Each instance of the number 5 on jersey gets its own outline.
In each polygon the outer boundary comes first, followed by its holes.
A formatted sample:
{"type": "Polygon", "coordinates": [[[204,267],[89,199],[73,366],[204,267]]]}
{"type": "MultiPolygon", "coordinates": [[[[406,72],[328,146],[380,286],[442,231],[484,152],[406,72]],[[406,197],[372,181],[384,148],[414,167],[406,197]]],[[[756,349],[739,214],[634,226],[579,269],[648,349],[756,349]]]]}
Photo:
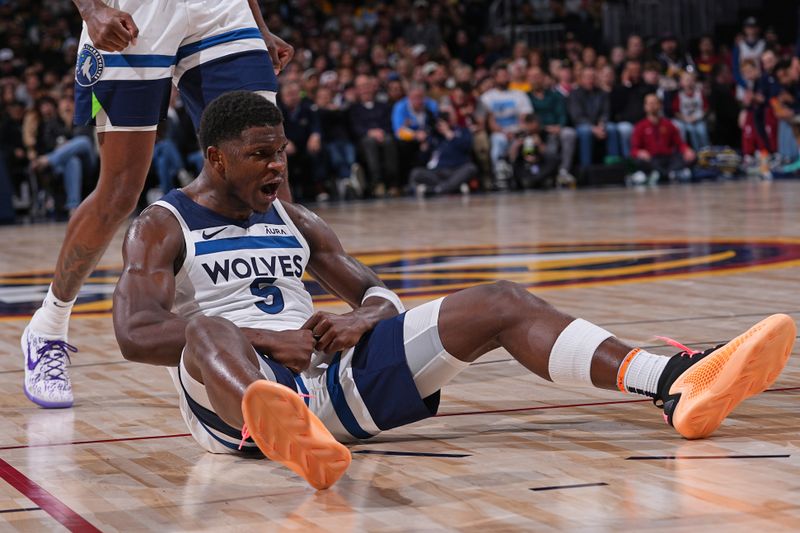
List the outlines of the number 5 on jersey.
{"type": "Polygon", "coordinates": [[[254,280],[250,287],[251,293],[256,296],[264,300],[254,304],[258,309],[267,314],[279,314],[284,308],[284,300],[280,288],[274,285],[276,278],[259,277],[254,280]]]}

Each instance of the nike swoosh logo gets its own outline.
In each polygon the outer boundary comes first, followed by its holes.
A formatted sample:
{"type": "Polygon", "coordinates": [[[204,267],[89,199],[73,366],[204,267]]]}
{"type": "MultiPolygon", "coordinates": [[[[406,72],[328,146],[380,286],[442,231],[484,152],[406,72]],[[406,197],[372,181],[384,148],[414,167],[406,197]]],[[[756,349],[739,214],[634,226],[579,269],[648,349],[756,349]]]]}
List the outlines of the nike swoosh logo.
{"type": "Polygon", "coordinates": [[[35,362],[31,360],[31,344],[29,339],[28,343],[27,358],[27,365],[29,370],[32,371],[37,367],[39,361],[38,358],[35,362]]]}
{"type": "Polygon", "coordinates": [[[208,233],[205,231],[202,232],[202,235],[203,239],[207,240],[212,238],[223,231],[228,228],[222,228],[214,232],[208,233]]]}

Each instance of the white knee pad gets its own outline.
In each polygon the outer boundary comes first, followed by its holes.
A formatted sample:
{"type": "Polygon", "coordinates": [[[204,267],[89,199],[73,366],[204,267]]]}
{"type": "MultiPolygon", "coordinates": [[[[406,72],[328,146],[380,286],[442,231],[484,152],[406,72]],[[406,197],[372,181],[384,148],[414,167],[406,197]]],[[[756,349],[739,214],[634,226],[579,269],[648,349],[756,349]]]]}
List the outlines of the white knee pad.
{"type": "Polygon", "coordinates": [[[566,385],[574,385],[593,386],[591,379],[591,364],[593,356],[598,347],[607,339],[613,336],[611,333],[583,319],[574,319],[561,333],[551,349],[548,368],[551,379],[554,383],[566,385]]]}

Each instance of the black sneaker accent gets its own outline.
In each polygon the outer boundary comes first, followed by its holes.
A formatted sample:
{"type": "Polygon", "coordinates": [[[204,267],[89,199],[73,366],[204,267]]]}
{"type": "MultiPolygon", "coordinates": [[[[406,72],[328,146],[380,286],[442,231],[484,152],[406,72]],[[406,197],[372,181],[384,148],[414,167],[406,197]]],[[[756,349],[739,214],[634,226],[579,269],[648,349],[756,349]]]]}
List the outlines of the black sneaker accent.
{"type": "Polygon", "coordinates": [[[672,385],[684,372],[710,354],[727,344],[723,343],[699,353],[691,354],[685,352],[681,352],[670,358],[659,379],[657,388],[658,392],[656,395],[648,394],[646,395],[653,397],[653,403],[658,407],[663,409],[667,422],[672,425],[672,416],[680,398],[680,393],[670,395],[669,391],[672,385]]]}

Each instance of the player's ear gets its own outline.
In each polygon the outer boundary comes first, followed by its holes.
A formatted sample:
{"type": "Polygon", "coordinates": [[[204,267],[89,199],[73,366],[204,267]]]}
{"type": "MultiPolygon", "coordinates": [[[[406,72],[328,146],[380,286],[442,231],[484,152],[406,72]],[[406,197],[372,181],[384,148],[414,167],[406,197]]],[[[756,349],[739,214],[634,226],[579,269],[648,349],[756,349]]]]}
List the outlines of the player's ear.
{"type": "Polygon", "coordinates": [[[222,151],[218,148],[214,146],[208,146],[206,153],[206,157],[209,163],[214,170],[223,175],[224,175],[225,166],[222,151]]]}

